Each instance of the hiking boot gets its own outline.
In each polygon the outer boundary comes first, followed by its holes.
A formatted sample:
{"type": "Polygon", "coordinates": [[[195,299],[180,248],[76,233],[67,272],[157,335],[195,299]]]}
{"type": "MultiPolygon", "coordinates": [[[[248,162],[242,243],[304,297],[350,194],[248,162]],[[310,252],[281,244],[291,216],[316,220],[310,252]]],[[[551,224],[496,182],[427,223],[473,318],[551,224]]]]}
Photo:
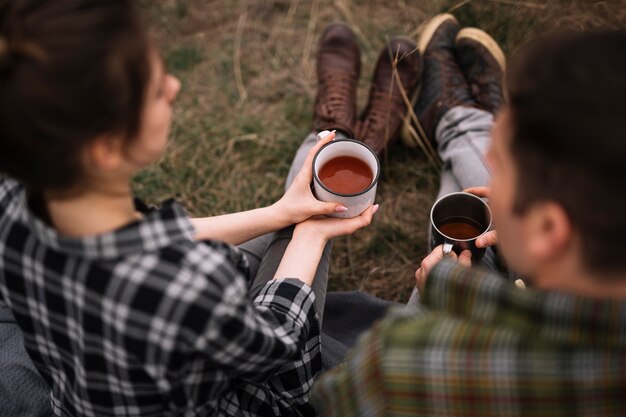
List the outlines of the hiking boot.
{"type": "Polygon", "coordinates": [[[331,23],[325,30],[320,39],[317,60],[318,88],[314,107],[313,128],[316,132],[337,129],[342,131],[349,137],[354,137],[354,128],[356,120],[356,99],[357,83],[360,73],[361,66],[360,57],[360,51],[355,35],[348,26],[342,23],[331,23]]]}
{"type": "MultiPolygon", "coordinates": [[[[440,14],[431,19],[424,28],[420,36],[418,47],[423,57],[423,77],[420,90],[413,96],[413,106],[415,114],[426,136],[431,144],[435,145],[435,131],[438,123],[446,112],[456,106],[476,106],[471,94],[466,80],[456,61],[455,54],[455,38],[460,29],[457,20],[451,14],[440,14]]],[[[415,147],[419,145],[411,135],[405,135],[404,140],[408,146],[415,147]]],[[[415,128],[408,125],[404,132],[415,128]]]]}
{"type": "Polygon", "coordinates": [[[380,52],[375,68],[367,106],[361,115],[356,138],[360,139],[379,154],[392,142],[396,139],[404,115],[407,109],[407,102],[420,77],[421,65],[420,55],[414,42],[410,38],[396,37],[380,52]]]}
{"type": "Polygon", "coordinates": [[[496,113],[503,101],[503,79],[505,67],[505,56],[495,40],[485,32],[476,28],[464,28],[456,35],[456,53],[457,61],[469,85],[472,95],[478,106],[492,113],[496,113]]]}

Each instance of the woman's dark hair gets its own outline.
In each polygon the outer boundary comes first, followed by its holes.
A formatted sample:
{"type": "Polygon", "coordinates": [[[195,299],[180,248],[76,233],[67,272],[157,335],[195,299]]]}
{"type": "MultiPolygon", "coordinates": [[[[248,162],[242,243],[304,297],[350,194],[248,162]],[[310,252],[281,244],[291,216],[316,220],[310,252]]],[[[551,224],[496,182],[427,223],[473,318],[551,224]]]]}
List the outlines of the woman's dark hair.
{"type": "Polygon", "coordinates": [[[127,138],[135,136],[140,126],[142,105],[151,74],[150,55],[151,44],[149,36],[133,0],[0,0],[0,172],[23,182],[31,190],[64,190],[76,185],[81,178],[80,152],[89,141],[101,135],[120,135],[127,138]]]}
{"type": "Polygon", "coordinates": [[[507,79],[513,133],[511,149],[518,176],[515,210],[521,214],[536,202],[555,201],[565,209],[573,225],[582,238],[582,255],[585,266],[591,270],[601,272],[626,272],[626,31],[596,31],[554,35],[537,42],[518,55],[510,67],[507,79]]]}

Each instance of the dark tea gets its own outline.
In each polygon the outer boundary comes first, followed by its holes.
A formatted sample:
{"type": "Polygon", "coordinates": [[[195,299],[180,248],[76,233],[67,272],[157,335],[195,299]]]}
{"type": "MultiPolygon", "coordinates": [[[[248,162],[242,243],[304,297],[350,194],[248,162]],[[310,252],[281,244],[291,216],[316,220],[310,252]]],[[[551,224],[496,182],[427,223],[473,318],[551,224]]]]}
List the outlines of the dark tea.
{"type": "Polygon", "coordinates": [[[341,194],[356,194],[368,188],[372,182],[373,178],[373,174],[368,164],[357,158],[349,156],[340,156],[332,159],[325,163],[318,172],[318,176],[320,180],[327,188],[336,193],[341,194]]]}
{"type": "Polygon", "coordinates": [[[458,218],[460,219],[452,219],[448,220],[443,224],[437,227],[441,233],[451,238],[461,240],[472,239],[480,235],[483,231],[475,225],[468,223],[468,219],[458,218]]]}

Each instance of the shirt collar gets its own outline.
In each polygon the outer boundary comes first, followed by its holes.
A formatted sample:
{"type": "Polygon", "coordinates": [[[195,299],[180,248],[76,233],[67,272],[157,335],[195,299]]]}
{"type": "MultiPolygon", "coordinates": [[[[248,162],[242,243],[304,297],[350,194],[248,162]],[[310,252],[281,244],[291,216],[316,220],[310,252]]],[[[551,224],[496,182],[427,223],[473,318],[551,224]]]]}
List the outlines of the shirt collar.
{"type": "Polygon", "coordinates": [[[480,268],[464,268],[450,261],[439,263],[432,271],[428,279],[423,296],[423,304],[434,310],[441,310],[453,315],[463,317],[486,324],[497,325],[528,332],[528,336],[536,336],[569,344],[614,347],[626,344],[626,300],[598,299],[551,291],[539,291],[528,288],[520,289],[494,273],[480,268]]]}
{"type": "Polygon", "coordinates": [[[144,214],[144,218],[107,233],[77,238],[65,236],[60,234],[34,214],[27,204],[25,192],[22,192],[19,207],[20,215],[37,239],[45,245],[60,252],[73,256],[94,259],[111,259],[144,252],[151,252],[173,244],[177,242],[192,240],[195,232],[188,216],[183,208],[172,199],[165,201],[159,209],[150,209],[141,202],[137,203],[137,208],[144,214]]]}

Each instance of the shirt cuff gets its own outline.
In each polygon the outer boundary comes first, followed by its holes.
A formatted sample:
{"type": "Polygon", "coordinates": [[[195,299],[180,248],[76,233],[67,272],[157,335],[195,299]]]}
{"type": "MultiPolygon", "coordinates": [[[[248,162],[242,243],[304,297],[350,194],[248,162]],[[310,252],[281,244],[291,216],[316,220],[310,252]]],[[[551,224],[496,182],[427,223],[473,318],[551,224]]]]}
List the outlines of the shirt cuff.
{"type": "MultiPolygon", "coordinates": [[[[310,286],[297,279],[291,278],[280,280],[271,280],[265,285],[259,294],[254,300],[254,304],[260,307],[265,307],[279,314],[287,316],[297,327],[304,328],[311,322],[311,317],[317,317],[314,306],[315,296],[310,286]]],[[[315,322],[317,325],[317,318],[315,322]]]]}

